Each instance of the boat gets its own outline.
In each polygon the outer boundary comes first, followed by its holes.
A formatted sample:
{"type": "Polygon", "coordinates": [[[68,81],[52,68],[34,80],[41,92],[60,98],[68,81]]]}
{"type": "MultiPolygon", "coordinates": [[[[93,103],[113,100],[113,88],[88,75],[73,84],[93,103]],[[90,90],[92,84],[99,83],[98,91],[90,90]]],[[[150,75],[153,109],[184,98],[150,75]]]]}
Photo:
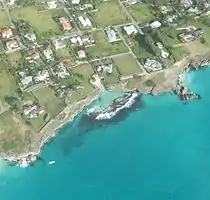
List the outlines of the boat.
{"type": "Polygon", "coordinates": [[[113,101],[109,106],[105,108],[101,108],[97,106],[94,107],[88,110],[86,114],[91,117],[97,120],[105,120],[113,118],[114,116],[122,110],[130,107],[134,104],[136,100],[139,95],[139,93],[135,91],[133,92],[127,92],[127,93],[122,95],[118,97],[114,100],[113,101]]]}
{"type": "Polygon", "coordinates": [[[49,161],[49,163],[47,164],[52,165],[50,164],[55,164],[55,161],[49,161]]]}

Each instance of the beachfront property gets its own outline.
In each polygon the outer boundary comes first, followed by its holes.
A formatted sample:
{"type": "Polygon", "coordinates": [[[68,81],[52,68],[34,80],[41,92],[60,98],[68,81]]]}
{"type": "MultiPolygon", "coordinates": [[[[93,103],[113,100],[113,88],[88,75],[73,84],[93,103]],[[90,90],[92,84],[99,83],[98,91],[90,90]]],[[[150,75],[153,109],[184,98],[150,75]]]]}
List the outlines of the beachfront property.
{"type": "Polygon", "coordinates": [[[43,50],[43,53],[46,59],[50,61],[53,61],[54,59],[53,52],[50,46],[47,47],[47,48],[43,50]]]}
{"type": "Polygon", "coordinates": [[[67,44],[67,42],[65,38],[57,38],[58,39],[54,39],[52,42],[56,51],[60,49],[65,48],[67,44]]]}
{"type": "Polygon", "coordinates": [[[36,83],[42,83],[40,82],[44,83],[48,83],[50,80],[50,75],[47,69],[43,69],[38,71],[37,71],[35,75],[34,74],[34,79],[36,83]]]}
{"type": "Polygon", "coordinates": [[[7,41],[6,42],[6,47],[8,51],[11,51],[19,49],[19,44],[17,40],[18,39],[12,39],[7,41]]]}
{"type": "Polygon", "coordinates": [[[73,28],[68,18],[64,17],[60,17],[59,20],[60,23],[63,29],[63,30],[68,31],[72,29],[73,28]]]}
{"type": "Polygon", "coordinates": [[[101,77],[102,76],[109,74],[112,74],[113,70],[113,62],[109,59],[102,59],[104,60],[96,61],[93,63],[93,66],[101,77]]]}
{"type": "Polygon", "coordinates": [[[137,34],[138,32],[135,26],[133,25],[126,25],[128,26],[124,26],[123,29],[128,36],[137,34]]]}
{"type": "Polygon", "coordinates": [[[64,79],[70,76],[70,74],[66,66],[62,63],[62,62],[58,64],[51,67],[52,74],[58,78],[63,79],[64,79]]]}
{"type": "Polygon", "coordinates": [[[200,29],[197,29],[193,30],[195,29],[191,30],[193,29],[189,30],[183,33],[179,34],[179,36],[178,36],[181,41],[182,42],[184,43],[193,41],[199,38],[200,38],[203,33],[204,32],[200,29]]]}
{"type": "Polygon", "coordinates": [[[6,28],[8,29],[3,29],[0,31],[1,35],[2,38],[6,38],[7,39],[13,36],[13,32],[11,28],[6,28]]]}
{"type": "Polygon", "coordinates": [[[170,53],[168,51],[164,46],[162,42],[156,42],[155,45],[156,45],[159,50],[160,48],[161,53],[161,57],[165,59],[169,57],[170,53]]]}
{"type": "Polygon", "coordinates": [[[23,107],[23,112],[25,116],[29,119],[37,118],[38,117],[45,112],[44,108],[37,102],[31,102],[27,104],[24,104],[23,107]]]}
{"type": "Polygon", "coordinates": [[[153,71],[157,71],[162,70],[164,66],[163,65],[161,62],[154,58],[148,58],[144,60],[143,65],[143,66],[148,72],[153,71]]]}

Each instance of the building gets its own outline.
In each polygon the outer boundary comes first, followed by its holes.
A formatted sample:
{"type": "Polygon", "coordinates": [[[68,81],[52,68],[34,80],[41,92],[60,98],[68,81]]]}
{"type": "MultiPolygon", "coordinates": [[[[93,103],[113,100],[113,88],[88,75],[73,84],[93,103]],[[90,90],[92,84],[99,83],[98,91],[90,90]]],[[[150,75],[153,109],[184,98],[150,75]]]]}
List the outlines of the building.
{"type": "Polygon", "coordinates": [[[35,33],[31,32],[32,33],[27,33],[23,36],[30,41],[34,42],[35,40],[36,42],[36,37],[35,33]]]}
{"type": "Polygon", "coordinates": [[[40,54],[34,49],[30,49],[28,52],[29,56],[29,59],[34,59],[35,60],[40,58],[40,54]]]}
{"type": "Polygon", "coordinates": [[[66,78],[70,76],[70,74],[66,67],[63,63],[59,63],[59,64],[52,67],[51,70],[54,76],[58,76],[57,77],[62,79],[66,78]]]}
{"type": "Polygon", "coordinates": [[[35,82],[37,83],[41,82],[45,82],[45,83],[49,82],[50,78],[50,77],[49,73],[47,69],[43,69],[43,70],[38,71],[35,77],[34,78],[35,82]]]}
{"type": "Polygon", "coordinates": [[[161,25],[161,22],[157,21],[153,21],[155,22],[150,23],[150,27],[154,29],[154,28],[158,28],[161,27],[162,23],[161,25]]]}
{"type": "Polygon", "coordinates": [[[9,6],[11,6],[15,4],[16,0],[8,0],[6,1],[9,6]]]}
{"type": "Polygon", "coordinates": [[[84,28],[85,27],[92,27],[92,23],[88,17],[87,16],[83,17],[85,16],[79,16],[78,19],[84,28]]]}
{"type": "Polygon", "coordinates": [[[113,64],[111,63],[104,63],[104,64],[97,66],[97,72],[98,72],[102,74],[111,74],[113,71],[113,64]]]}
{"type": "Polygon", "coordinates": [[[193,5],[193,4],[192,0],[181,0],[181,4],[185,7],[189,7],[193,5]]]}
{"type": "Polygon", "coordinates": [[[23,108],[23,112],[26,117],[30,119],[36,118],[45,112],[45,111],[42,106],[38,103],[36,102],[32,102],[34,103],[24,105],[23,108]]]}
{"type": "Polygon", "coordinates": [[[19,77],[20,81],[21,84],[23,88],[25,88],[32,84],[33,82],[33,77],[29,75],[29,77],[25,71],[24,72],[22,71],[20,72],[18,72],[19,77]]]}
{"type": "Polygon", "coordinates": [[[47,60],[54,60],[53,53],[52,49],[49,47],[43,51],[44,54],[47,60]]]}
{"type": "Polygon", "coordinates": [[[110,27],[108,29],[107,27],[106,34],[108,38],[109,42],[113,42],[117,41],[117,34],[115,30],[110,27]]]}
{"type": "Polygon", "coordinates": [[[71,0],[71,3],[75,5],[78,5],[80,2],[80,0],[71,0]]]}
{"type": "Polygon", "coordinates": [[[13,36],[13,32],[11,28],[7,28],[9,29],[5,29],[1,30],[1,36],[4,38],[9,38],[13,36]]]}
{"type": "Polygon", "coordinates": [[[55,39],[54,41],[53,39],[53,44],[55,48],[56,52],[58,50],[66,47],[66,40],[64,39],[55,39]]]}
{"type": "Polygon", "coordinates": [[[79,50],[77,53],[79,59],[83,59],[86,58],[86,52],[83,50],[79,50]]]}
{"type": "Polygon", "coordinates": [[[70,21],[65,17],[60,17],[59,20],[60,24],[61,24],[63,29],[66,30],[71,30],[72,28],[70,21]]]}
{"type": "Polygon", "coordinates": [[[199,38],[203,33],[204,32],[200,29],[192,29],[194,30],[190,30],[186,32],[182,33],[179,35],[179,39],[183,42],[190,42],[199,38]]]}
{"type": "Polygon", "coordinates": [[[19,48],[19,45],[17,40],[15,39],[11,39],[13,40],[6,41],[6,46],[8,51],[11,51],[16,49],[19,48]]]}
{"type": "Polygon", "coordinates": [[[130,25],[128,26],[124,26],[123,28],[127,35],[129,36],[133,34],[137,34],[138,32],[135,26],[134,25],[130,25]]]}
{"type": "Polygon", "coordinates": [[[144,68],[154,71],[157,71],[163,69],[163,64],[157,60],[155,59],[151,59],[153,58],[149,59],[149,58],[145,60],[144,64],[144,68]]]}
{"type": "Polygon", "coordinates": [[[49,9],[53,9],[57,8],[57,2],[55,1],[47,1],[47,6],[49,9]]]}

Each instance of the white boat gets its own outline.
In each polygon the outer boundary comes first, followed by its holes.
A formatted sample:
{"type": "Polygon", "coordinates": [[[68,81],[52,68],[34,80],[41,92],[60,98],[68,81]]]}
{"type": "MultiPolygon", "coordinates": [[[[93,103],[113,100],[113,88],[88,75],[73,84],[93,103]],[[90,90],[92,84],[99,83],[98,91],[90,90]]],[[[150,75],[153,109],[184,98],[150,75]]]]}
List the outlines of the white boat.
{"type": "Polygon", "coordinates": [[[55,161],[49,161],[49,163],[47,164],[52,165],[50,164],[55,164],[55,161]]]}

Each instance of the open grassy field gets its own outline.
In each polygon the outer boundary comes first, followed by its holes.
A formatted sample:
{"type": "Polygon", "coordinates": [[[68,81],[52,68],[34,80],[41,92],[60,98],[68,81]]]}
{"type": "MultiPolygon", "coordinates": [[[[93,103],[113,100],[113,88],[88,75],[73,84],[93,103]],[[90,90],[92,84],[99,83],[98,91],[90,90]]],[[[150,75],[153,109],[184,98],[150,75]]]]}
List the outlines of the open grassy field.
{"type": "Polygon", "coordinates": [[[81,86],[82,88],[75,90],[77,91],[72,92],[72,94],[69,99],[70,103],[72,103],[82,99],[89,95],[92,91],[93,93],[94,88],[89,82],[89,81],[91,77],[94,72],[91,66],[87,64],[83,64],[83,65],[78,66],[71,69],[71,70],[76,78],[81,84],[81,86]]]}
{"type": "Polygon", "coordinates": [[[9,19],[8,19],[7,15],[4,10],[0,10],[0,28],[6,28],[10,26],[11,26],[10,23],[9,19]]]}
{"type": "Polygon", "coordinates": [[[123,41],[119,41],[111,43],[109,42],[107,37],[105,33],[101,31],[96,31],[98,32],[94,32],[93,35],[96,44],[93,46],[87,48],[86,51],[89,57],[90,58],[94,58],[108,56],[119,53],[127,52],[128,50],[126,46],[123,41]]]}
{"type": "Polygon", "coordinates": [[[150,9],[148,4],[140,3],[136,4],[135,4],[128,7],[128,10],[132,16],[136,21],[142,22],[149,21],[155,19],[155,17],[152,13],[150,9]]]}
{"type": "Polygon", "coordinates": [[[17,89],[17,86],[15,80],[5,71],[1,71],[0,74],[0,97],[3,98],[6,96],[10,96],[14,94],[16,89],[17,89]]]}
{"type": "Polygon", "coordinates": [[[0,135],[1,133],[0,142],[0,151],[9,152],[14,152],[18,153],[19,150],[23,149],[24,144],[25,145],[27,141],[34,133],[34,132],[29,125],[28,127],[25,122],[17,115],[8,110],[8,111],[0,115],[0,135]]]}
{"type": "Polygon", "coordinates": [[[21,52],[19,51],[14,52],[9,54],[7,54],[7,57],[8,61],[12,68],[15,68],[22,67],[23,58],[21,52]]]}
{"type": "Polygon", "coordinates": [[[41,105],[44,106],[46,111],[50,114],[52,118],[54,117],[63,109],[65,105],[63,101],[60,98],[56,97],[51,89],[47,87],[40,89],[34,92],[35,97],[36,97],[41,105]]]}
{"type": "Polygon", "coordinates": [[[138,65],[136,60],[134,59],[132,55],[124,55],[126,56],[121,56],[114,58],[113,59],[113,60],[119,71],[122,77],[123,76],[133,74],[137,74],[142,72],[142,70],[139,65],[138,65]]]}
{"type": "Polygon", "coordinates": [[[128,22],[129,20],[128,16],[126,14],[122,9],[117,0],[113,0],[109,1],[102,1],[98,6],[98,11],[93,13],[92,15],[92,19],[94,23],[95,24],[99,27],[105,27],[111,25],[116,25],[122,23],[128,22]]]}
{"type": "Polygon", "coordinates": [[[22,7],[20,8],[16,8],[11,10],[11,16],[13,20],[24,20],[28,22],[31,26],[33,30],[35,30],[36,33],[38,38],[42,40],[47,39],[51,37],[62,33],[60,29],[59,30],[59,25],[53,20],[51,12],[47,10],[46,11],[38,12],[35,7],[22,7]]]}
{"type": "Polygon", "coordinates": [[[113,65],[113,69],[111,70],[113,70],[111,74],[106,74],[108,75],[104,76],[105,82],[108,84],[114,84],[118,82],[119,82],[119,77],[120,75],[117,68],[113,65]]]}

